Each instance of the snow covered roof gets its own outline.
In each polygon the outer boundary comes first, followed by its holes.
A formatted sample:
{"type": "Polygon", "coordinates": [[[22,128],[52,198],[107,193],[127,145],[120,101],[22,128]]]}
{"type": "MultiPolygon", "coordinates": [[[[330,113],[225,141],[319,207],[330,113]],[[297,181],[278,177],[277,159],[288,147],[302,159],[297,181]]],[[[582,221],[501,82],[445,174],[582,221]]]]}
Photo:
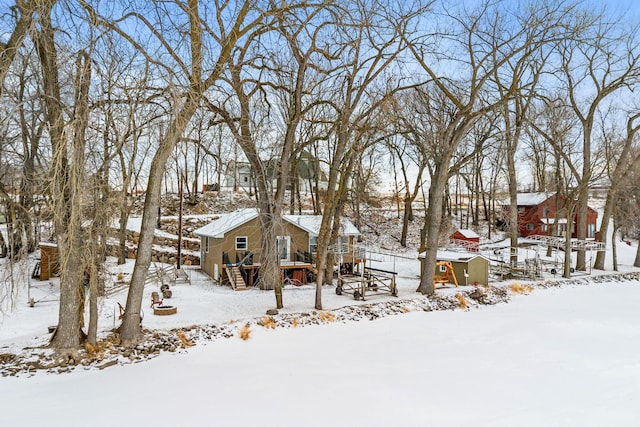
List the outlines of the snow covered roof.
{"type": "MultiPolygon", "coordinates": [[[[319,234],[322,220],[322,215],[284,215],[283,219],[291,223],[304,230],[310,234],[316,236],[319,234]]],[[[354,236],[361,235],[359,231],[351,221],[345,217],[341,217],[341,229],[339,234],[342,236],[354,236]]]]}
{"type": "Polygon", "coordinates": [[[456,230],[465,237],[468,238],[479,238],[480,236],[472,230],[468,229],[458,229],[460,230],[456,230]]]}
{"type": "MultiPolygon", "coordinates": [[[[194,235],[216,238],[222,238],[228,232],[258,217],[258,210],[255,208],[248,208],[235,211],[231,213],[222,215],[211,223],[194,231],[194,235]]],[[[283,215],[283,219],[295,225],[310,234],[317,236],[319,233],[322,220],[322,215],[283,215]]],[[[353,223],[347,217],[341,217],[341,230],[340,235],[345,236],[355,236],[361,234],[353,223]]]]}
{"type": "Polygon", "coordinates": [[[222,238],[228,232],[253,219],[258,217],[258,210],[255,208],[247,208],[235,211],[231,213],[221,215],[220,217],[209,224],[194,231],[194,234],[200,236],[216,238],[222,238]]]}
{"type": "MultiPolygon", "coordinates": [[[[541,192],[539,193],[517,193],[517,206],[534,206],[539,204],[543,202],[549,198],[554,194],[548,193],[541,192]]],[[[508,205],[508,199],[507,202],[508,205]]]]}
{"type": "MultiPolygon", "coordinates": [[[[487,258],[479,254],[471,254],[468,252],[443,251],[442,251],[437,251],[437,261],[469,261],[479,257],[489,261],[487,258]]],[[[423,252],[419,254],[418,258],[425,258],[427,252],[423,252]]]]}

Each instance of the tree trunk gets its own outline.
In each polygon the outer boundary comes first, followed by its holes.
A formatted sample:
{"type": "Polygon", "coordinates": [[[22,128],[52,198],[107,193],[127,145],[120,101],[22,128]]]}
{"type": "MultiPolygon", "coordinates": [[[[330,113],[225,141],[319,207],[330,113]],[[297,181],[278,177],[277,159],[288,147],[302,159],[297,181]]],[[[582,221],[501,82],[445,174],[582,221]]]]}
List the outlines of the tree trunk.
{"type": "Polygon", "coordinates": [[[421,275],[421,279],[417,291],[425,295],[431,295],[435,293],[434,279],[439,241],[440,228],[442,220],[443,204],[443,195],[447,179],[450,156],[444,157],[436,167],[434,176],[432,177],[431,184],[429,191],[429,204],[425,221],[426,238],[425,245],[425,251],[424,268],[421,275]]]}
{"type": "Polygon", "coordinates": [[[517,186],[515,166],[515,162],[508,159],[507,164],[508,162],[509,190],[510,205],[509,208],[509,230],[510,246],[512,249],[510,252],[510,264],[512,267],[518,264],[518,252],[517,250],[518,246],[519,226],[518,222],[519,220],[519,216],[517,202],[517,186]]]}
{"type": "MultiPolygon", "coordinates": [[[[613,231],[612,246],[613,266],[613,271],[618,271],[617,247],[617,241],[616,237],[618,230],[617,231],[617,227],[614,223],[613,231]]],[[[602,252],[598,252],[598,254],[600,253],[602,252]]]]}
{"type": "Polygon", "coordinates": [[[565,235],[565,240],[564,245],[565,249],[564,253],[563,272],[563,278],[571,278],[571,255],[572,257],[571,248],[571,234],[568,229],[565,235]]]}
{"type": "Polygon", "coordinates": [[[408,234],[409,221],[412,216],[412,210],[411,206],[413,201],[413,197],[407,196],[404,200],[404,207],[403,222],[400,240],[401,247],[406,247],[406,242],[408,234]]]}
{"type": "Polygon", "coordinates": [[[0,258],[6,258],[8,254],[8,252],[7,245],[4,238],[3,233],[0,233],[0,258]]]}
{"type": "MultiPolygon", "coordinates": [[[[588,201],[588,175],[584,171],[583,176],[584,181],[578,197],[578,217],[576,226],[577,228],[576,235],[577,239],[583,241],[586,239],[587,225],[588,201]]],[[[586,250],[578,250],[576,257],[576,271],[586,271],[586,250]]],[[[568,218],[568,226],[571,220],[568,218]]]]}
{"type": "MultiPolygon", "coordinates": [[[[603,243],[605,247],[608,239],[608,231],[610,219],[612,218],[616,193],[615,189],[612,187],[607,195],[600,227],[598,241],[603,243]]],[[[606,251],[597,251],[596,258],[593,268],[600,270],[605,270],[606,251]]],[[[613,240],[615,243],[615,238],[613,240]]]]}
{"type": "Polygon", "coordinates": [[[73,117],[74,130],[71,145],[71,159],[68,159],[67,145],[69,142],[66,134],[58,72],[57,51],[54,39],[54,32],[49,9],[47,14],[40,15],[41,26],[34,39],[42,71],[49,130],[53,156],[52,167],[54,177],[52,187],[54,219],[60,259],[60,305],[57,328],[51,340],[52,346],[58,349],[76,349],[85,337],[82,331],[84,310],[83,265],[81,254],[86,240],[82,234],[82,208],[81,204],[84,175],[85,155],[85,131],[87,127],[88,107],[88,93],[91,76],[91,62],[88,54],[80,51],[76,64],[76,74],[74,84],[75,95],[73,117]]]}
{"type": "Polygon", "coordinates": [[[167,161],[187,124],[195,112],[198,102],[198,96],[189,94],[182,110],[178,113],[161,142],[152,160],[150,167],[144,207],[136,261],[131,280],[122,324],[120,328],[121,341],[123,346],[132,346],[136,344],[142,339],[141,328],[142,315],[141,311],[145,280],[151,261],[153,240],[155,231],[155,227],[159,219],[160,200],[163,175],[167,161]]]}

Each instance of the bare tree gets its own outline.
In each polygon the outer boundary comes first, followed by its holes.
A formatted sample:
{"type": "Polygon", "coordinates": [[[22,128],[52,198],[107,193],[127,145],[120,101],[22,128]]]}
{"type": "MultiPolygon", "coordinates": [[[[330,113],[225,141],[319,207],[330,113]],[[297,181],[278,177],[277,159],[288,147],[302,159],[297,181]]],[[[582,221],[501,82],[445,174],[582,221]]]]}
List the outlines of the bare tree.
{"type": "MultiPolygon", "coordinates": [[[[557,99],[544,101],[543,106],[537,109],[536,114],[531,116],[537,121],[530,120],[529,126],[537,132],[552,147],[553,157],[553,166],[552,187],[555,191],[555,208],[556,214],[553,222],[550,226],[550,235],[557,235],[564,234],[565,238],[565,256],[563,277],[571,277],[571,240],[572,232],[571,225],[579,202],[577,197],[584,185],[580,178],[579,166],[582,159],[582,148],[575,128],[579,126],[568,104],[565,99],[558,97],[557,99]],[[559,219],[563,216],[566,220],[565,229],[561,231],[559,219]]],[[[547,255],[551,255],[552,247],[549,245],[547,255]]]]}
{"type": "Polygon", "coordinates": [[[396,135],[387,139],[387,145],[394,160],[398,162],[400,168],[402,184],[399,188],[405,193],[402,198],[403,208],[402,229],[399,243],[406,248],[409,223],[414,220],[412,205],[419,193],[423,183],[423,175],[428,163],[428,154],[423,139],[414,132],[406,131],[407,127],[414,129],[416,128],[406,122],[416,117],[415,112],[411,107],[412,103],[407,101],[410,97],[401,97],[400,102],[392,103],[394,110],[393,116],[396,123],[396,135]],[[417,168],[415,179],[412,184],[408,170],[412,165],[417,168]]]}
{"type": "Polygon", "coordinates": [[[336,30],[335,38],[338,45],[344,48],[339,57],[343,65],[333,80],[335,97],[332,101],[335,109],[333,127],[334,142],[330,156],[329,179],[318,243],[316,266],[317,270],[315,308],[322,309],[322,285],[326,279],[331,280],[332,272],[327,270],[332,266],[328,261],[329,246],[335,238],[352,174],[354,154],[361,150],[358,139],[359,134],[366,130],[366,123],[390,102],[394,94],[407,87],[385,75],[397,62],[407,46],[402,40],[412,31],[413,22],[417,15],[427,9],[429,5],[416,4],[411,8],[394,12],[392,7],[384,2],[356,2],[352,5],[345,5],[340,19],[343,25],[336,30]]]}
{"type": "Polygon", "coordinates": [[[447,53],[433,52],[433,46],[439,44],[432,34],[408,41],[413,55],[425,75],[426,82],[432,92],[428,99],[441,99],[440,103],[445,110],[441,128],[438,132],[437,149],[429,194],[429,205],[425,263],[419,291],[426,294],[434,293],[433,281],[442,214],[443,195],[448,179],[449,164],[455,149],[476,121],[511,98],[517,86],[517,80],[512,80],[505,92],[497,91],[492,81],[497,70],[502,70],[510,61],[527,58],[539,46],[548,41],[549,29],[559,26],[558,19],[563,11],[557,6],[543,4],[523,10],[516,10],[507,15],[500,9],[502,5],[484,2],[471,12],[450,10],[441,12],[441,16],[446,22],[447,29],[435,32],[447,47],[447,53]],[[459,70],[454,78],[442,73],[442,60],[459,70]],[[519,16],[517,20],[508,19],[507,16],[519,16]]]}
{"type": "Polygon", "coordinates": [[[51,166],[52,182],[50,190],[52,197],[55,228],[60,256],[61,273],[60,290],[60,305],[58,325],[55,333],[52,338],[52,346],[61,349],[76,349],[80,344],[84,336],[82,329],[84,318],[83,260],[74,252],[83,248],[84,237],[82,230],[82,183],[85,177],[85,152],[86,142],[85,135],[88,125],[89,101],[89,90],[92,72],[90,54],[81,48],[75,56],[75,66],[73,72],[73,102],[69,116],[69,120],[65,120],[65,108],[60,82],[60,66],[57,47],[54,36],[55,31],[50,9],[40,15],[40,26],[34,37],[35,44],[41,66],[49,136],[52,148],[52,162],[51,166]]]}
{"type": "MultiPolygon", "coordinates": [[[[637,26],[630,28],[625,24],[616,24],[603,16],[587,17],[589,21],[574,38],[568,39],[560,46],[559,54],[561,62],[561,77],[569,104],[580,123],[582,132],[583,158],[578,183],[581,190],[577,195],[578,200],[577,239],[584,240],[587,236],[588,189],[593,180],[594,172],[592,158],[592,137],[598,110],[614,94],[621,96],[626,93],[640,80],[640,54],[637,43],[637,26]]],[[[577,254],[576,270],[586,270],[585,250],[579,250],[577,254]]]]}
{"type": "Polygon", "coordinates": [[[251,166],[255,179],[257,202],[262,230],[260,284],[263,289],[274,289],[277,308],[283,308],[279,250],[277,250],[277,237],[283,233],[281,221],[287,185],[291,184],[290,177],[297,161],[297,155],[305,145],[301,138],[300,129],[304,116],[312,111],[318,102],[311,94],[317,92],[316,87],[323,76],[326,58],[331,53],[320,48],[318,38],[327,32],[326,28],[330,23],[316,19],[324,8],[320,7],[286,8],[273,13],[261,33],[257,33],[235,49],[229,66],[227,82],[232,94],[227,99],[226,105],[218,106],[213,100],[208,103],[209,108],[227,125],[251,166]],[[269,44],[263,43],[258,37],[268,32],[275,39],[269,44]],[[269,117],[281,126],[273,128],[265,124],[269,117]],[[254,78],[256,74],[263,76],[260,80],[254,78]],[[281,107],[272,112],[274,104],[281,107]],[[283,47],[287,50],[272,51],[283,47]],[[276,141],[271,140],[273,135],[277,136],[276,141]],[[284,45],[277,44],[279,39],[284,45]]]}
{"type": "MultiPolygon", "coordinates": [[[[617,207],[622,208],[623,204],[617,192],[629,185],[629,176],[640,167],[640,154],[636,136],[640,128],[640,112],[635,112],[628,116],[624,134],[618,137],[619,133],[609,127],[602,126],[602,133],[604,156],[606,163],[605,167],[610,185],[607,195],[602,217],[598,240],[606,244],[608,240],[609,223],[612,218],[616,216],[617,207]]],[[[604,270],[606,253],[602,251],[597,253],[594,268],[604,270]]],[[[615,245],[615,227],[612,244],[615,245]]],[[[618,225],[623,221],[616,221],[618,225]]],[[[617,265],[613,268],[617,270],[617,265]]]]}
{"type": "MultiPolygon", "coordinates": [[[[178,3],[162,10],[162,5],[156,5],[155,11],[160,20],[157,24],[149,20],[143,13],[136,11],[129,12],[124,18],[136,20],[147,29],[147,34],[152,34],[163,47],[177,69],[171,70],[171,65],[166,63],[171,74],[180,81],[185,81],[186,85],[182,89],[174,88],[174,96],[181,101],[159,141],[157,149],[150,166],[137,258],[131,280],[123,322],[120,331],[123,345],[133,345],[142,339],[140,323],[140,316],[145,278],[151,261],[151,251],[160,202],[160,193],[163,173],[167,160],[173,151],[189,122],[202,103],[204,92],[213,86],[219,78],[232,51],[238,40],[259,27],[265,14],[256,12],[249,1],[234,5],[225,4],[208,11],[207,20],[200,12],[200,6],[198,0],[189,0],[187,4],[178,3]],[[178,13],[188,28],[186,34],[173,45],[167,37],[156,30],[156,26],[164,27],[174,19],[178,13]],[[188,43],[190,55],[186,59],[178,52],[183,42],[188,43]],[[213,46],[206,46],[203,38],[206,34],[213,46]],[[170,19],[164,23],[162,19],[170,19]]],[[[124,29],[118,26],[118,22],[107,20],[101,20],[102,24],[116,32],[148,57],[150,53],[124,29]]],[[[96,17],[96,12],[85,4],[86,8],[96,17]]]]}
{"type": "MultiPolygon", "coordinates": [[[[56,0],[16,0],[15,5],[10,7],[6,12],[0,11],[4,17],[9,16],[11,21],[15,22],[10,29],[3,29],[4,34],[10,34],[6,42],[0,44],[0,95],[3,95],[5,79],[12,62],[30,31],[40,15],[46,16],[56,3],[56,0]]],[[[1,7],[6,7],[6,4],[1,7]]]]}

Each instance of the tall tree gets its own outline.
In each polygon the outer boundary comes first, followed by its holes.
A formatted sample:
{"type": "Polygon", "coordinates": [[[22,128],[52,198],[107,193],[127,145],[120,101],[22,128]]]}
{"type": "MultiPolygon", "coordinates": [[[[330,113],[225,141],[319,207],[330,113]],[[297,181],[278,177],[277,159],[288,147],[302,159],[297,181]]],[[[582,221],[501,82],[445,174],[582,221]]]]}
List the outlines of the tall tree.
{"type": "Polygon", "coordinates": [[[334,41],[342,48],[338,59],[342,65],[335,72],[332,81],[334,96],[332,100],[333,116],[333,144],[330,152],[329,179],[320,231],[316,264],[317,271],[315,308],[322,309],[322,286],[325,280],[332,280],[329,259],[329,247],[335,238],[352,174],[355,154],[361,150],[359,132],[366,131],[368,121],[390,102],[394,94],[406,87],[404,83],[387,76],[397,64],[407,46],[402,39],[412,33],[415,18],[429,8],[430,3],[415,2],[410,8],[394,11],[393,5],[383,1],[365,2],[345,2],[341,11],[341,16],[335,19],[343,24],[336,29],[334,41]]]}
{"type": "MultiPolygon", "coordinates": [[[[610,186],[606,199],[599,232],[598,240],[606,244],[608,240],[609,223],[616,213],[616,206],[621,206],[620,201],[619,191],[629,184],[629,176],[640,167],[640,153],[636,136],[640,130],[640,112],[634,112],[628,117],[624,134],[619,136],[617,132],[609,127],[602,127],[604,143],[602,147],[606,161],[605,168],[610,186]]],[[[594,268],[604,270],[605,264],[606,252],[600,250],[596,256],[594,268]]],[[[614,232],[612,242],[615,245],[616,236],[614,232]]]]}
{"type": "MultiPolygon", "coordinates": [[[[595,119],[600,108],[615,94],[621,96],[629,91],[640,80],[640,53],[637,42],[637,25],[629,29],[627,23],[621,24],[613,22],[605,15],[587,16],[587,25],[583,25],[574,37],[567,39],[559,48],[561,71],[560,77],[570,105],[581,126],[583,155],[578,185],[582,190],[577,194],[578,202],[578,213],[576,235],[579,240],[584,240],[587,236],[588,189],[593,181],[593,170],[592,153],[594,149],[592,141],[595,119]]],[[[586,270],[586,252],[580,249],[577,253],[576,270],[586,270]]]]}
{"type": "MultiPolygon", "coordinates": [[[[251,1],[244,1],[237,4],[217,4],[204,15],[200,13],[200,3],[196,0],[189,0],[186,4],[178,2],[153,5],[158,22],[151,22],[143,11],[133,10],[119,20],[99,19],[101,24],[117,33],[135,47],[150,60],[155,61],[150,50],[128,33],[126,22],[133,20],[145,27],[145,32],[138,35],[144,38],[152,34],[165,51],[159,55],[171,57],[171,63],[166,63],[165,67],[176,80],[185,84],[181,87],[176,87],[171,84],[169,88],[179,103],[159,141],[157,150],[150,165],[137,258],[132,277],[122,324],[120,329],[122,344],[126,346],[133,345],[141,340],[141,309],[145,278],[150,264],[153,238],[157,221],[162,179],[167,161],[191,119],[202,103],[204,93],[218,81],[233,48],[239,40],[260,26],[264,17],[263,13],[254,9],[251,1]],[[170,33],[159,32],[155,28],[172,28],[179,20],[188,30],[175,39],[170,33]],[[184,43],[188,46],[189,55],[185,58],[182,54],[184,43]],[[202,38],[208,36],[206,43],[202,38]]],[[[83,4],[98,21],[98,14],[87,3],[83,4]]]]}
{"type": "Polygon", "coordinates": [[[515,58],[526,58],[540,46],[548,41],[550,29],[560,27],[559,18],[564,11],[557,5],[543,4],[505,12],[505,3],[483,2],[471,12],[451,8],[441,12],[441,16],[447,23],[447,29],[434,31],[412,40],[407,40],[414,58],[423,72],[426,83],[432,93],[428,99],[439,99],[447,115],[438,134],[437,144],[438,148],[429,192],[429,196],[424,271],[418,291],[431,295],[434,291],[433,281],[443,207],[443,196],[448,178],[449,163],[457,146],[477,120],[489,112],[501,106],[515,94],[518,80],[511,80],[505,91],[497,91],[492,78],[515,58]],[[443,62],[459,71],[453,77],[448,73],[444,73],[443,62]],[[433,52],[433,46],[438,44],[447,48],[446,52],[433,52]],[[439,42],[432,34],[438,34],[439,42]]]}
{"type": "Polygon", "coordinates": [[[51,168],[52,182],[50,191],[52,195],[55,228],[60,256],[61,273],[60,290],[60,306],[57,330],[52,339],[53,346],[60,349],[73,349],[79,347],[84,335],[82,331],[84,310],[83,265],[82,259],[74,252],[83,248],[82,221],[82,183],[85,177],[85,134],[88,126],[89,98],[89,90],[91,79],[91,66],[90,53],[82,49],[75,55],[75,67],[73,71],[73,102],[68,120],[65,119],[65,108],[60,76],[61,66],[59,60],[52,14],[53,2],[45,2],[50,6],[40,17],[40,25],[34,40],[40,63],[49,134],[52,148],[52,163],[51,168]]]}

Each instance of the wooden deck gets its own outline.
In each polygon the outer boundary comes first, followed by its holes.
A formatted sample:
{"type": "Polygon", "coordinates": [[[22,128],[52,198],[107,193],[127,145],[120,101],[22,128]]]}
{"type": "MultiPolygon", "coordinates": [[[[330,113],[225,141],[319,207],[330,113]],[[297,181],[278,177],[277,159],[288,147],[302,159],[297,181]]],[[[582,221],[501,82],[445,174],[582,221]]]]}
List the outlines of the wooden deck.
{"type": "MultiPolygon", "coordinates": [[[[296,271],[305,270],[313,271],[313,266],[311,263],[307,263],[294,261],[281,261],[280,265],[280,269],[284,272],[285,271],[292,270],[296,271]]],[[[246,286],[250,287],[254,286],[254,273],[261,268],[261,263],[255,263],[248,265],[241,265],[247,272],[247,281],[246,286]]],[[[237,269],[236,264],[231,264],[231,269],[237,269]]],[[[229,270],[230,269],[227,265],[223,265],[225,270],[229,270]]],[[[306,274],[304,277],[306,278],[306,274]]]]}

